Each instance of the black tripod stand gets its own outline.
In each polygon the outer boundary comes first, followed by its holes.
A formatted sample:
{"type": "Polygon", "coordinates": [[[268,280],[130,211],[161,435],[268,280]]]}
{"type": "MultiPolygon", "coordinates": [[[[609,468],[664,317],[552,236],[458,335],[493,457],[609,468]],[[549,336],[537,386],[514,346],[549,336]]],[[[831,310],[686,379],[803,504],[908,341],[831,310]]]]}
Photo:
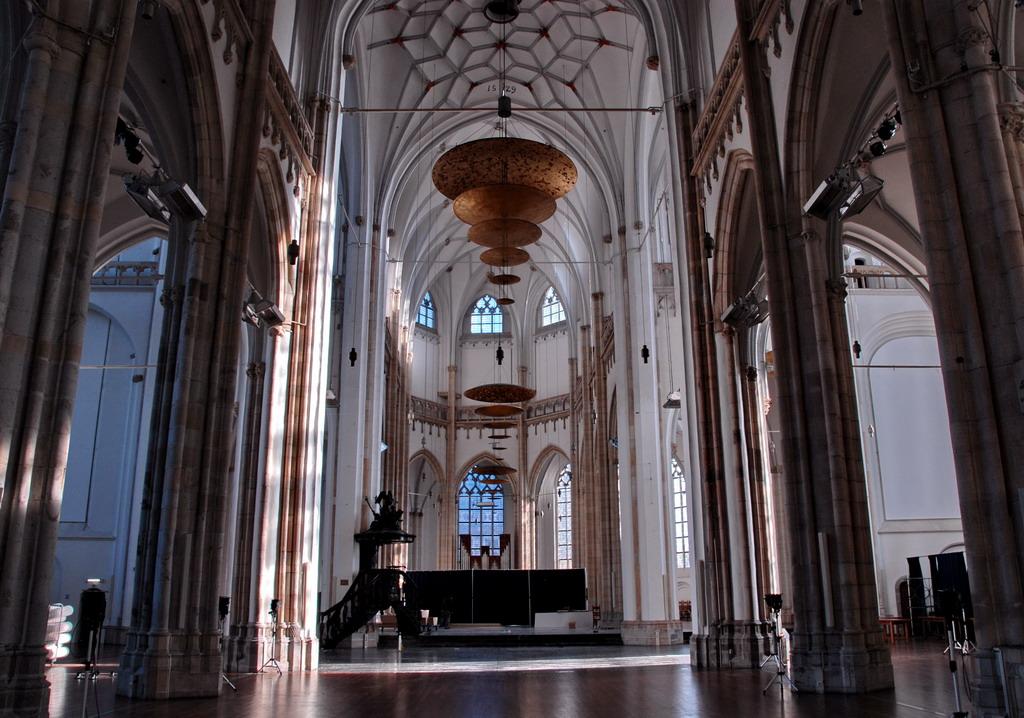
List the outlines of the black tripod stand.
{"type": "Polygon", "coordinates": [[[764,598],[771,616],[771,643],[770,647],[771,653],[759,664],[762,669],[769,664],[775,664],[775,675],[762,691],[763,696],[777,683],[781,694],[787,686],[794,692],[798,692],[797,687],[788,675],[782,655],[781,640],[779,633],[779,623],[782,604],[782,594],[766,594],[764,598]]]}
{"type": "MultiPolygon", "coordinates": [[[[220,622],[220,639],[222,668],[223,666],[223,658],[225,651],[225,639],[226,635],[225,628],[225,623],[229,610],[230,597],[224,596],[219,597],[218,611],[220,622]]],[[[220,673],[220,677],[233,691],[237,692],[237,687],[226,675],[222,670],[220,673]]]]}
{"type": "Polygon", "coordinates": [[[279,599],[272,599],[270,611],[268,612],[271,617],[273,626],[271,650],[270,658],[268,658],[257,672],[262,673],[269,667],[276,669],[279,675],[283,675],[283,671],[276,657],[278,638],[278,611],[279,599]]]}

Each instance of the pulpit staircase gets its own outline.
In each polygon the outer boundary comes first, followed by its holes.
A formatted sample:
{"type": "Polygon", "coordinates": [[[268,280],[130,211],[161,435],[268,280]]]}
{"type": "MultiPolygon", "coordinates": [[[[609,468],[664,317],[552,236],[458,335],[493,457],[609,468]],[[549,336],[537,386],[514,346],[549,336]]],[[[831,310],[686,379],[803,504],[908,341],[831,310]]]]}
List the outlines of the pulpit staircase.
{"type": "Polygon", "coordinates": [[[403,570],[389,568],[360,571],[350,588],[338,603],[320,614],[320,641],[323,648],[332,649],[364,626],[379,612],[391,608],[396,616],[398,630],[403,636],[420,635],[420,616],[411,600],[412,586],[403,570]],[[403,602],[403,587],[405,598],[403,602]]]}

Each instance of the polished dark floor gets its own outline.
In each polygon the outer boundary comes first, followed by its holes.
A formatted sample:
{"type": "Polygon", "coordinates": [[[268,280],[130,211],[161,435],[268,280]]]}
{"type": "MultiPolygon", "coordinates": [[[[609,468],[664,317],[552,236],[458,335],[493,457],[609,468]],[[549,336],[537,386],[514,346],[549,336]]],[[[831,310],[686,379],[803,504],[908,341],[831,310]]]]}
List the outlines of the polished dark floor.
{"type": "Polygon", "coordinates": [[[75,681],[73,670],[59,667],[50,670],[52,689],[50,713],[54,717],[123,716],[183,718],[188,717],[294,716],[298,718],[328,716],[363,718],[408,717],[495,718],[518,716],[533,718],[700,716],[710,718],[766,716],[849,718],[947,716],[953,711],[951,682],[939,643],[923,643],[916,646],[898,646],[893,650],[896,690],[857,696],[760,693],[770,675],[750,670],[707,672],[691,670],[686,649],[649,649],[626,647],[503,649],[457,649],[356,650],[324,655],[320,673],[285,675],[268,674],[235,676],[238,693],[225,689],[219,699],[135,702],[115,697],[109,676],[93,682],[75,681]]]}

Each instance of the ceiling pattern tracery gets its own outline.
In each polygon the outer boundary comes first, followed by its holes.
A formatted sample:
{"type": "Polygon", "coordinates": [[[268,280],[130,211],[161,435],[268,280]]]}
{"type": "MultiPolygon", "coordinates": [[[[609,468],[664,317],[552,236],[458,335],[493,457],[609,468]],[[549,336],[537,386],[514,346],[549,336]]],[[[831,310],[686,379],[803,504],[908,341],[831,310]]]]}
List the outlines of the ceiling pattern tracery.
{"type": "Polygon", "coordinates": [[[515,21],[507,25],[490,24],[477,6],[483,3],[460,0],[397,0],[376,5],[367,15],[372,37],[368,50],[399,46],[407,52],[425,96],[434,88],[441,89],[445,107],[467,107],[487,93],[496,94],[498,77],[505,76],[506,91],[521,103],[539,107],[581,106],[586,85],[599,82],[593,68],[619,61],[633,50],[629,38],[637,17],[629,8],[602,0],[525,0],[515,21]]]}

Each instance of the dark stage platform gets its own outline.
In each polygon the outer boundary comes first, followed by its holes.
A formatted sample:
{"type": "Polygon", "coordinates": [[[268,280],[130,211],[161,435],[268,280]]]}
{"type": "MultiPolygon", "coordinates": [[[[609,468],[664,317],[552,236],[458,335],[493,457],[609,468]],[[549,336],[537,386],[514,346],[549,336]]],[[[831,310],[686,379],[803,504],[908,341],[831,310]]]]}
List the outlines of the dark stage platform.
{"type": "MultiPolygon", "coordinates": [[[[456,626],[448,629],[440,628],[416,637],[403,637],[403,644],[429,648],[442,648],[456,647],[469,648],[492,647],[549,647],[572,646],[622,646],[621,634],[616,631],[602,631],[595,633],[590,630],[570,630],[536,629],[529,627],[507,626],[456,626]]],[[[378,645],[381,649],[398,647],[398,635],[392,631],[380,634],[378,645]]]]}

